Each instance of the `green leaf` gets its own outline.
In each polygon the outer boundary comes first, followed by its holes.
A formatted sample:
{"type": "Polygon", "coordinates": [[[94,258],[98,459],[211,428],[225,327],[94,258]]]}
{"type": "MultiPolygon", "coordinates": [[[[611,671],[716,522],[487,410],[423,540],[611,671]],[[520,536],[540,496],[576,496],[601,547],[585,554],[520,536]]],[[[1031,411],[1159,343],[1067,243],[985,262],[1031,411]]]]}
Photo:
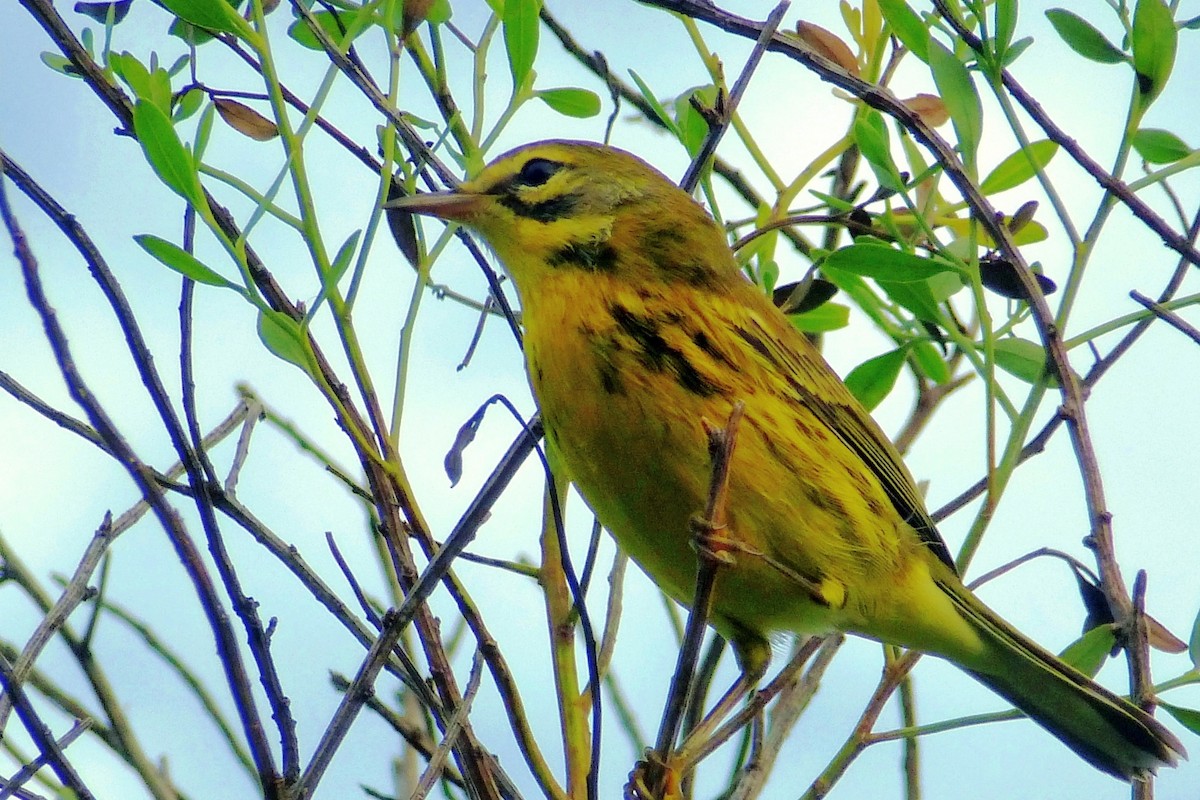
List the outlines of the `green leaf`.
{"type": "Polygon", "coordinates": [[[802,313],[788,315],[788,319],[797,330],[807,333],[821,333],[839,329],[845,327],[849,324],[849,307],[835,302],[827,302],[811,310],[802,313]]]}
{"type": "Polygon", "coordinates": [[[180,19],[176,19],[171,25],[168,30],[168,34],[179,38],[189,45],[199,46],[205,44],[213,39],[213,35],[207,31],[192,24],[180,19]]]}
{"type": "Polygon", "coordinates": [[[912,346],[913,357],[922,373],[931,380],[940,385],[945,384],[951,379],[952,375],[948,366],[936,347],[929,340],[918,340],[912,346]]]}
{"type": "Polygon", "coordinates": [[[260,340],[271,353],[283,360],[298,366],[307,373],[312,374],[310,363],[310,349],[302,325],[286,314],[272,309],[260,310],[257,327],[260,340]]]}
{"type": "Polygon", "coordinates": [[[600,97],[594,92],[581,88],[565,87],[538,91],[534,94],[555,111],[566,116],[578,118],[589,118],[599,114],[601,107],[600,97]]]}
{"type": "Polygon", "coordinates": [[[1178,32],[1170,8],[1161,0],[1138,0],[1135,8],[1131,39],[1133,62],[1144,109],[1159,95],[1165,86],[1173,68],[1176,52],[1178,32]]]}
{"type": "MultiPolygon", "coordinates": [[[[353,14],[345,13],[340,15],[326,11],[319,11],[311,15],[319,26],[334,43],[343,44],[348,32],[353,27],[357,32],[351,40],[352,41],[368,29],[364,26],[350,26],[353,14]]],[[[303,19],[297,19],[287,29],[287,35],[304,48],[316,51],[324,51],[323,46],[307,22],[303,19]]]]}
{"type": "MultiPolygon", "coordinates": [[[[449,0],[433,0],[425,14],[424,22],[435,26],[444,24],[452,18],[452,9],[449,0]]],[[[397,3],[397,5],[402,5],[402,3],[397,3]]]]}
{"type": "Polygon", "coordinates": [[[1012,43],[1005,51],[1002,62],[1002,66],[1006,68],[1016,61],[1019,56],[1034,42],[1034,38],[1026,36],[1012,43]]]}
{"type": "Polygon", "coordinates": [[[1012,40],[1016,27],[1018,15],[1018,5],[1016,0],[996,0],[994,12],[995,16],[995,31],[994,36],[996,52],[1002,56],[1008,48],[1012,40]]]}
{"type": "Polygon", "coordinates": [[[170,77],[166,71],[156,67],[153,58],[150,68],[142,64],[137,57],[127,51],[119,54],[110,53],[108,59],[109,66],[130,88],[137,99],[151,102],[167,114],[171,113],[173,98],[170,83],[170,77]]]}
{"type": "Polygon", "coordinates": [[[110,53],[108,57],[108,64],[113,70],[130,88],[136,97],[140,99],[147,99],[151,93],[150,84],[150,74],[147,68],[132,54],[128,52],[110,53]]]}
{"type": "Polygon", "coordinates": [[[1193,665],[1196,669],[1200,670],[1200,613],[1198,613],[1193,625],[1188,647],[1188,653],[1193,665]]]}
{"type": "Polygon", "coordinates": [[[344,275],[350,266],[361,233],[361,229],[354,231],[340,247],[328,272],[323,278],[321,291],[313,303],[307,317],[312,318],[314,312],[327,297],[344,275]]]}
{"type": "Polygon", "coordinates": [[[1200,734],[1200,711],[1190,709],[1159,701],[1159,706],[1165,710],[1181,724],[1194,733],[1200,734]]]}
{"type": "Polygon", "coordinates": [[[688,152],[693,156],[698,153],[710,130],[709,124],[690,102],[690,98],[695,96],[701,104],[711,108],[716,101],[717,89],[712,84],[693,88],[682,93],[675,101],[676,123],[681,136],[681,140],[688,152]]]}
{"type": "Polygon", "coordinates": [[[69,59],[57,53],[45,51],[40,54],[41,62],[54,71],[72,77],[80,77],[69,59]]]}
{"type": "Polygon", "coordinates": [[[921,321],[937,325],[944,325],[943,315],[938,306],[938,302],[932,292],[928,281],[922,281],[905,283],[883,280],[879,280],[879,285],[892,300],[911,312],[921,321]]]}
{"type": "Polygon", "coordinates": [[[1084,634],[1060,653],[1060,659],[1086,675],[1093,677],[1097,674],[1111,651],[1115,642],[1115,636],[1111,625],[1099,625],[1084,634]]]}
{"type": "Polygon", "coordinates": [[[257,36],[249,24],[224,0],[158,0],[159,3],[180,19],[201,28],[211,31],[228,33],[243,38],[251,38],[257,36]]]}
{"type": "Polygon", "coordinates": [[[502,20],[504,38],[515,91],[523,86],[532,68],[538,48],[539,28],[539,13],[542,5],[541,0],[506,0],[502,20]]]}
{"type": "Polygon", "coordinates": [[[920,256],[880,244],[854,244],[831,253],[821,267],[845,270],[861,276],[892,282],[905,283],[923,281],[935,275],[956,269],[954,265],[946,261],[920,256]]]}
{"type": "Polygon", "coordinates": [[[645,82],[632,68],[629,73],[643,98],[666,128],[675,134],[677,138],[683,138],[675,122],[645,82]]]}
{"type": "MultiPolygon", "coordinates": [[[[1016,337],[1007,337],[995,341],[995,364],[1008,373],[1029,383],[1036,383],[1046,375],[1047,369],[1046,352],[1040,344],[1016,337]]],[[[1051,385],[1057,385],[1057,381],[1051,381],[1051,385]]]]}
{"type": "Polygon", "coordinates": [[[1132,144],[1135,150],[1145,161],[1156,164],[1165,164],[1177,161],[1189,155],[1193,151],[1181,138],[1166,130],[1153,128],[1144,128],[1138,130],[1133,137],[1132,144]]]}
{"type": "Polygon", "coordinates": [[[1027,147],[1018,150],[1003,160],[981,183],[980,189],[984,195],[991,195],[1017,187],[1034,176],[1039,169],[1044,169],[1058,151],[1059,145],[1051,140],[1041,140],[1032,143],[1027,147]]]}
{"type": "Polygon", "coordinates": [[[1074,51],[1085,58],[1096,62],[1109,64],[1127,61],[1129,57],[1121,50],[1112,44],[1101,32],[1085,19],[1070,11],[1058,7],[1045,12],[1048,19],[1062,40],[1074,51]]]}
{"type": "Polygon", "coordinates": [[[940,96],[948,111],[958,137],[959,148],[964,164],[973,165],[981,138],[983,123],[981,102],[971,77],[963,63],[950,51],[937,41],[931,39],[929,51],[929,65],[940,96]]]}
{"type": "Polygon", "coordinates": [[[172,116],[172,121],[177,123],[190,117],[198,111],[207,96],[202,89],[197,88],[193,88],[179,98],[172,116]]]}
{"type": "Polygon", "coordinates": [[[173,243],[150,234],[134,236],[135,241],[146,251],[166,266],[198,283],[231,289],[243,294],[243,289],[222,276],[198,260],[194,256],[173,243]]]}
{"type": "Polygon", "coordinates": [[[167,69],[167,73],[169,77],[173,78],[180,74],[188,65],[191,60],[190,54],[183,54],[177,58],[170,68],[167,69]]]}
{"type": "Polygon", "coordinates": [[[134,130],[148,162],[162,181],[170,188],[197,208],[205,208],[205,200],[193,159],[179,139],[167,115],[155,105],[140,99],[134,106],[133,115],[134,130]]]}
{"type": "Polygon", "coordinates": [[[217,113],[214,105],[210,103],[205,109],[200,118],[197,128],[193,152],[193,158],[196,163],[200,162],[208,144],[217,113]]]}
{"type": "Polygon", "coordinates": [[[877,0],[880,10],[896,38],[920,60],[927,63],[930,38],[928,27],[904,0],[877,0]]]}
{"type": "Polygon", "coordinates": [[[906,360],[906,348],[900,348],[870,359],[858,365],[846,375],[844,381],[847,387],[868,411],[873,410],[891,391],[906,360]]]}
{"type": "Polygon", "coordinates": [[[857,117],[854,126],[854,137],[861,153],[868,163],[882,187],[897,192],[904,191],[904,184],[890,152],[890,142],[887,126],[881,114],[873,109],[857,117]]]}

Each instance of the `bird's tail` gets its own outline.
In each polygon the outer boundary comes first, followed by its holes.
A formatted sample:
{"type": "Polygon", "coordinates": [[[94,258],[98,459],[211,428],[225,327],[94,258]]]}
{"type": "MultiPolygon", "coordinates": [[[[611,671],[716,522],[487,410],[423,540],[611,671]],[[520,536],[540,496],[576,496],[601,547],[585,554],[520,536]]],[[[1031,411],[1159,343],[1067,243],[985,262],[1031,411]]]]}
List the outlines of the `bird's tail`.
{"type": "Polygon", "coordinates": [[[1175,736],[1146,712],[1089,679],[1011,627],[956,581],[938,583],[985,644],[984,657],[965,665],[972,675],[1006,699],[1100,770],[1128,781],[1164,765],[1174,766],[1187,752],[1175,736]]]}

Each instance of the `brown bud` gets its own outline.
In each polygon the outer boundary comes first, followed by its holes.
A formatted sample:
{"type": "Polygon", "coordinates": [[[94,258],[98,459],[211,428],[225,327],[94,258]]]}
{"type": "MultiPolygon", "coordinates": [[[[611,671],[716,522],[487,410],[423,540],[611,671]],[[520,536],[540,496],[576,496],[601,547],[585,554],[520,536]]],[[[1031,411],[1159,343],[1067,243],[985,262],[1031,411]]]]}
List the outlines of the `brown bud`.
{"type": "Polygon", "coordinates": [[[1017,233],[1032,221],[1039,205],[1036,201],[1031,200],[1023,203],[1007,222],[1007,226],[1010,232],[1017,233]]]}
{"type": "Polygon", "coordinates": [[[949,119],[949,115],[943,102],[938,96],[922,93],[902,101],[905,106],[918,115],[925,124],[931,127],[938,127],[946,123],[949,119]]]}
{"type": "Polygon", "coordinates": [[[829,30],[809,22],[799,21],[796,27],[796,33],[799,39],[817,54],[836,64],[849,73],[855,76],[859,76],[860,70],[856,57],[849,47],[837,36],[829,30]]]}
{"type": "Polygon", "coordinates": [[[403,13],[401,37],[406,38],[424,21],[435,0],[403,0],[403,13]]]}
{"type": "Polygon", "coordinates": [[[278,135],[278,129],[276,124],[244,104],[232,100],[221,98],[214,98],[213,103],[225,123],[244,135],[257,141],[267,141],[278,135]]]}

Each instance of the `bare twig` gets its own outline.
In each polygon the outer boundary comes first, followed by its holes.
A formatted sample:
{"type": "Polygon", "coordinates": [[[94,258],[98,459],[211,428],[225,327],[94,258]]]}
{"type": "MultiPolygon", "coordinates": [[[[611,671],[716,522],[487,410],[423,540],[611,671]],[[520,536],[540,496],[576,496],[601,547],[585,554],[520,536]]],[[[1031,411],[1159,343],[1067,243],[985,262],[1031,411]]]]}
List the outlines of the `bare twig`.
{"type": "Polygon", "coordinates": [[[405,626],[394,612],[390,611],[383,616],[382,630],[365,657],[319,741],[310,762],[292,788],[291,799],[302,800],[312,797],[334,754],[367,700],[373,693],[374,682],[388,658],[388,654],[395,646],[405,626]]]}
{"type": "MultiPolygon", "coordinates": [[[[21,767],[12,777],[6,780],[0,778],[0,800],[4,800],[14,795],[21,797],[28,795],[21,791],[21,787],[27,782],[44,766],[48,763],[48,754],[40,753],[36,758],[21,767]]],[[[77,719],[70,730],[56,741],[58,748],[63,751],[80,736],[91,728],[91,720],[77,719]]]]}
{"type": "Polygon", "coordinates": [[[687,699],[691,692],[697,657],[710,613],[714,589],[719,569],[729,559],[720,542],[726,522],[726,505],[730,467],[738,429],[744,410],[744,404],[739,401],[734,406],[724,428],[714,428],[705,422],[712,468],[707,505],[703,517],[694,521],[694,532],[698,557],[696,585],[691,604],[683,643],[678,657],[653,754],[645,777],[648,786],[656,793],[667,778],[675,743],[678,737],[687,699]]]}
{"type": "Polygon", "coordinates": [[[452,717],[448,720],[442,742],[431,756],[424,774],[411,796],[411,800],[423,800],[433,788],[435,782],[442,779],[446,768],[445,763],[454,740],[461,732],[471,708],[474,699],[480,687],[484,662],[481,652],[477,650],[472,660],[472,665],[462,702],[452,717]]]}
{"type": "Polygon", "coordinates": [[[684,191],[691,193],[698,182],[703,170],[714,153],[721,139],[731,123],[737,107],[758,65],[790,4],[790,0],[782,0],[768,16],[739,76],[726,99],[715,110],[716,118],[710,121],[709,131],[679,184],[684,191]]]}
{"type": "Polygon", "coordinates": [[[11,702],[30,737],[47,763],[64,786],[82,800],[96,800],[68,759],[47,725],[43,722],[26,695],[20,681],[15,678],[11,666],[6,658],[0,655],[0,685],[11,702]]]}
{"type": "MultiPolygon", "coordinates": [[[[20,684],[25,678],[41,651],[60,630],[72,612],[90,596],[88,583],[94,570],[100,562],[113,538],[111,513],[104,518],[85,551],[72,577],[52,609],[46,613],[29,639],[19,658],[11,666],[12,678],[20,684]]],[[[11,707],[11,697],[0,698],[0,730],[4,730],[11,707]]]]}
{"type": "Polygon", "coordinates": [[[1129,296],[1152,312],[1154,315],[1185,335],[1197,344],[1200,344],[1200,330],[1185,321],[1178,314],[1163,307],[1157,302],[1136,291],[1131,291],[1129,296]]]}
{"type": "MultiPolygon", "coordinates": [[[[0,213],[14,243],[30,302],[39,315],[59,368],[72,397],[85,411],[93,427],[104,440],[151,506],[191,579],[206,615],[255,760],[264,794],[272,799],[278,787],[278,776],[254,701],[248,677],[227,615],[201,557],[175,509],[169,505],[151,470],[133,452],[83,379],[74,362],[67,339],[43,289],[36,261],[8,204],[3,182],[0,182],[0,213]]],[[[117,312],[130,344],[142,357],[137,359],[146,383],[155,385],[154,395],[164,420],[175,420],[161,385],[150,367],[152,361],[136,327],[127,303],[103,261],[72,217],[56,208],[52,216],[80,248],[117,312]]],[[[190,451],[175,422],[173,438],[182,454],[190,451]]]]}

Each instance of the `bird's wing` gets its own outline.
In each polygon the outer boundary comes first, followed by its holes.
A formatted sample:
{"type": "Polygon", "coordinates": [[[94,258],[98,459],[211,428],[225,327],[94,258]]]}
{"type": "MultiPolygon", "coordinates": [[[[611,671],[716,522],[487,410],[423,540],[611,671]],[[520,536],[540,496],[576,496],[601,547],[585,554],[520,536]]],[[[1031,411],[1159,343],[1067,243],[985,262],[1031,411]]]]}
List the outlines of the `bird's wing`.
{"type": "Polygon", "coordinates": [[[896,510],[934,554],[952,570],[956,570],[952,556],[925,507],[916,485],[893,444],[811,344],[772,308],[759,309],[745,304],[733,331],[751,347],[770,369],[774,370],[786,381],[797,400],[809,409],[841,442],[861,459],[878,479],[896,510]]]}

